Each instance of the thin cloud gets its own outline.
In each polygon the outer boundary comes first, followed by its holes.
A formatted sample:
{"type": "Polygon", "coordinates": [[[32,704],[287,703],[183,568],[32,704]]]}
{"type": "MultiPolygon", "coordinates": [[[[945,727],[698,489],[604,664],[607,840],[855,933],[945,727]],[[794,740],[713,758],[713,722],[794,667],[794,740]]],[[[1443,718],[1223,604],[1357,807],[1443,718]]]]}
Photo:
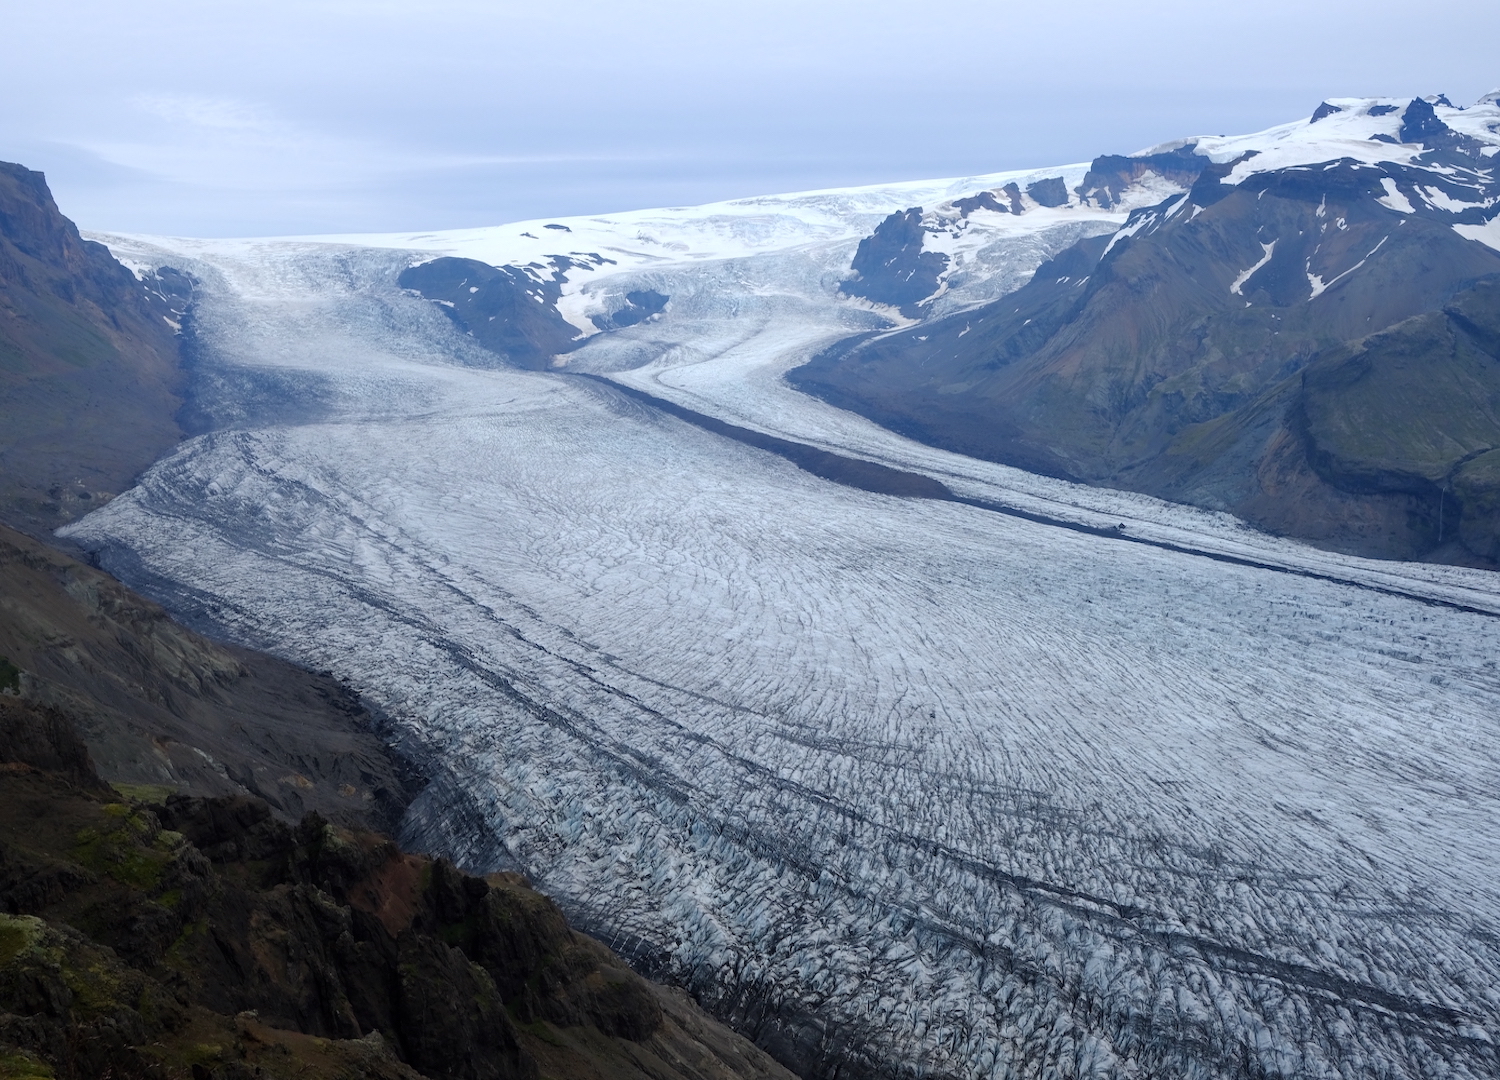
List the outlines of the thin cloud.
{"type": "Polygon", "coordinates": [[[263,106],[232,99],[194,95],[158,94],[135,94],[129,101],[139,111],[174,124],[183,124],[212,131],[263,132],[275,131],[278,125],[263,106]]]}
{"type": "Polygon", "coordinates": [[[610,149],[520,153],[417,151],[388,141],[352,138],[302,124],[281,114],[267,103],[189,94],[137,94],[129,102],[138,114],[163,122],[135,132],[136,138],[55,140],[109,164],[171,184],[211,187],[233,192],[323,190],[353,184],[367,185],[372,179],[459,170],[665,162],[678,155],[650,149],[622,151],[610,149]]]}

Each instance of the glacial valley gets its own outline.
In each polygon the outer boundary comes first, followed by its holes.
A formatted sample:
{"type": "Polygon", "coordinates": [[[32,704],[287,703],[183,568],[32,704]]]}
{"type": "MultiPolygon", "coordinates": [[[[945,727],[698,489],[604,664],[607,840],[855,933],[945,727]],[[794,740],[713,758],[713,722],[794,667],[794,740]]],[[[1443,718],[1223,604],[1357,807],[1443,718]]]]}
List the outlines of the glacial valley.
{"type": "Polygon", "coordinates": [[[1500,582],[1486,569],[1360,559],[1258,532],[1227,514],[1043,476],[918,442],[793,388],[785,375],[843,339],[917,327],[929,314],[856,294],[847,284],[862,238],[903,208],[1013,188],[1016,214],[983,206],[944,218],[952,270],[935,289],[939,317],[1012,293],[1044,262],[1184,190],[1170,176],[1139,175],[1106,206],[1076,197],[1087,167],[410,237],[221,241],[99,236],[128,266],[178,268],[196,281],[189,325],[196,433],[124,494],[64,531],[112,572],[197,628],[339,675],[392,720],[392,738],[431,778],[404,821],[402,842],[475,871],[522,870],[581,924],[656,977],[678,984],[803,1076],[1490,1078],[1500,1072],[1500,726],[1500,582]],[[397,280],[437,256],[511,267],[576,337],[563,354],[508,364],[452,311],[397,280]],[[656,406],[643,394],[727,425],[936,481],[953,497],[895,496],[841,484],[656,406]]]}

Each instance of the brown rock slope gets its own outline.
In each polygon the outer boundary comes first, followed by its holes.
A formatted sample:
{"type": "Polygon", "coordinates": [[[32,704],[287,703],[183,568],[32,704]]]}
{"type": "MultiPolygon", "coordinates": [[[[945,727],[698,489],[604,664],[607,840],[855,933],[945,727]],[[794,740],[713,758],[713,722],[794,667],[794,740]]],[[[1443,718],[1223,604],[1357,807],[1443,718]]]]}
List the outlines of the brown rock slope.
{"type": "Polygon", "coordinates": [[[0,654],[16,672],[13,683],[26,699],[72,716],[107,781],[197,795],[256,795],[287,821],[295,821],[310,809],[340,823],[393,829],[413,794],[407,774],[374,729],[375,721],[336,680],[249,650],[214,643],[177,625],[159,608],[108,576],[0,525],[0,654]]]}
{"type": "Polygon", "coordinates": [[[59,212],[41,174],[14,164],[0,163],[0,518],[40,536],[124,490],[138,473],[170,449],[182,436],[174,417],[181,404],[183,381],[175,334],[191,288],[186,277],[166,271],[141,282],[101,245],[83,240],[74,225],[59,212]]]}
{"type": "Polygon", "coordinates": [[[790,1074],[677,995],[635,976],[604,946],[569,929],[556,907],[514,877],[471,878],[446,863],[404,854],[383,836],[338,828],[314,813],[290,827],[258,799],[180,797],[149,804],[120,798],[96,777],[86,749],[59,713],[4,694],[0,706],[0,1076],[75,1078],[438,1078],[653,1078],[657,1080],[789,1079],[790,1074]]]}

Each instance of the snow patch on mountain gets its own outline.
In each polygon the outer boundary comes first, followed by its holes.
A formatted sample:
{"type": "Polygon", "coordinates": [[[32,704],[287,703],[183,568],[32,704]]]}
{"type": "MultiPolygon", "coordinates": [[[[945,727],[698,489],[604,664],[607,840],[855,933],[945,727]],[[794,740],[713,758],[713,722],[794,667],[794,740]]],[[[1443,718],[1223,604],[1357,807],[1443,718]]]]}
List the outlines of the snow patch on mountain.
{"type": "MultiPolygon", "coordinates": [[[[309,237],[301,241],[409,250],[417,260],[442,256],[473,259],[499,266],[537,267],[537,272],[564,278],[558,310],[586,336],[600,332],[593,317],[608,314],[605,279],[621,274],[646,273],[670,267],[745,258],[809,246],[854,245],[889,213],[916,204],[947,205],[955,198],[1012,184],[1029,185],[1049,175],[1081,176],[1086,166],[1070,166],[1061,170],[1004,172],[980,176],[803,192],[735,200],[695,207],[666,208],[593,216],[530,221],[486,228],[412,233],[309,237]],[[606,260],[585,271],[555,269],[558,256],[575,259],[599,256],[606,260]],[[566,226],[566,233],[546,230],[552,224],[566,226]]],[[[1015,233],[1040,231],[1060,223],[1045,214],[1025,224],[983,220],[967,247],[977,258],[985,244],[1015,233]]]]}
{"type": "Polygon", "coordinates": [[[1477,241],[1500,251],[1500,217],[1496,217],[1481,225],[1472,225],[1458,224],[1453,226],[1454,230],[1466,238],[1477,241]]]}
{"type": "Polygon", "coordinates": [[[1240,273],[1230,287],[1230,292],[1235,295],[1241,295],[1242,288],[1247,281],[1273,258],[1276,241],[1262,244],[1263,254],[1262,258],[1240,273]]]}
{"type": "MultiPolygon", "coordinates": [[[[1236,165],[1225,182],[1236,184],[1257,173],[1347,159],[1371,165],[1413,165],[1424,151],[1421,144],[1405,144],[1400,141],[1404,115],[1412,99],[1376,98],[1328,99],[1339,111],[1315,121],[1297,121],[1243,136],[1204,136],[1178,141],[1177,145],[1193,144],[1195,152],[1217,163],[1226,163],[1255,154],[1236,165]]],[[[1438,105],[1432,108],[1438,120],[1458,134],[1500,149],[1500,135],[1494,128],[1500,117],[1500,106],[1486,98],[1467,109],[1438,105]]]]}

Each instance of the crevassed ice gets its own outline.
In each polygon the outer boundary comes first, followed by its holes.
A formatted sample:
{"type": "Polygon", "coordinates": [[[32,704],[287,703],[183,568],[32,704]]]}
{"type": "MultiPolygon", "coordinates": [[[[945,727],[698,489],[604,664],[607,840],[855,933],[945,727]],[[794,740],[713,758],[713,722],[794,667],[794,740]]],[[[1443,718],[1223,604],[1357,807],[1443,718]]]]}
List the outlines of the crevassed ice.
{"type": "Polygon", "coordinates": [[[873,317],[833,301],[827,251],[782,252],[671,270],[671,317],[594,341],[573,362],[735,421],[932,474],[958,489],[1087,521],[1128,521],[1128,532],[1344,579],[1342,583],[1084,535],[962,506],[873,495],[833,485],[570,376],[496,370],[434,310],[390,284],[406,255],[308,244],[197,248],[198,329],[224,430],[189,441],[123,496],[73,528],[110,566],[201,624],[346,676],[397,720],[397,737],[427,761],[435,781],[408,816],[407,838],[477,867],[520,866],[572,913],[730,1016],[809,1017],[873,1072],[962,1076],[1494,1076],[1500,978],[1496,696],[1500,601],[1486,574],[1350,560],[1250,534],[1231,520],[1120,493],[1092,492],[918,446],[785,388],[784,368],[873,317]],[[1471,612],[1365,586],[1469,605],[1471,612]]]}

